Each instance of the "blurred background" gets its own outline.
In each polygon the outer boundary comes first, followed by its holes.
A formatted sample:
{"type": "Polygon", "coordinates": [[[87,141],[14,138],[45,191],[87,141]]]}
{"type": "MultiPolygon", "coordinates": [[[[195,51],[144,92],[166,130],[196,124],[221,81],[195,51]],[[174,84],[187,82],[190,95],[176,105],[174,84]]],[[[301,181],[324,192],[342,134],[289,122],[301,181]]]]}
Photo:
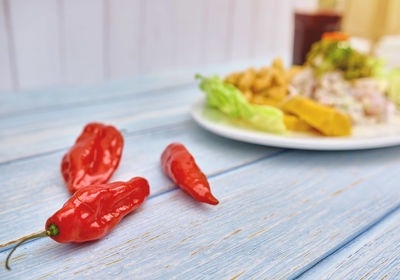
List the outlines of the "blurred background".
{"type": "Polygon", "coordinates": [[[352,42],[361,50],[385,56],[391,66],[399,66],[400,35],[400,0],[318,0],[131,0],[0,0],[0,91],[27,89],[58,85],[88,84],[146,73],[182,69],[196,69],[204,66],[242,60],[265,59],[267,65],[271,57],[282,56],[287,64],[292,63],[293,43],[299,50],[303,39],[310,31],[303,28],[316,28],[309,25],[321,11],[330,10],[329,14],[322,14],[323,17],[336,17],[335,24],[355,37],[352,42]],[[300,37],[295,40],[295,31],[300,37]]]}

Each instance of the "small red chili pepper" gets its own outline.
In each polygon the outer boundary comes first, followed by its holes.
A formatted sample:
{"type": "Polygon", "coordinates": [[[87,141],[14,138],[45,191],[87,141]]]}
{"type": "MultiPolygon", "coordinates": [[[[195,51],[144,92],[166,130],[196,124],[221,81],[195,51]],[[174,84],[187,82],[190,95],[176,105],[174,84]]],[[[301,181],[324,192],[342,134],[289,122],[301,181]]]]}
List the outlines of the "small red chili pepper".
{"type": "Polygon", "coordinates": [[[78,243],[100,239],[112,230],[119,222],[122,218],[140,206],[149,195],[149,185],[146,179],[140,177],[136,177],[127,182],[115,182],[108,184],[93,185],[85,187],[79,190],[54,214],[47,220],[44,232],[29,237],[23,240],[16,245],[7,257],[5,265],[7,269],[11,269],[8,265],[9,259],[12,253],[24,242],[30,239],[47,236],[60,243],[64,243],[69,242],[78,243]]]}
{"type": "Polygon", "coordinates": [[[61,165],[61,172],[71,195],[81,188],[90,185],[107,183],[110,178],[117,168],[121,159],[123,146],[124,143],[122,134],[113,126],[109,126],[99,123],[90,123],[84,127],[83,131],[69,151],[63,157],[61,165]]]}
{"type": "Polygon", "coordinates": [[[214,205],[218,204],[220,202],[212,195],[207,178],[197,165],[193,157],[183,145],[179,143],[172,143],[166,147],[161,156],[161,164],[164,171],[176,184],[196,200],[214,205]]]}

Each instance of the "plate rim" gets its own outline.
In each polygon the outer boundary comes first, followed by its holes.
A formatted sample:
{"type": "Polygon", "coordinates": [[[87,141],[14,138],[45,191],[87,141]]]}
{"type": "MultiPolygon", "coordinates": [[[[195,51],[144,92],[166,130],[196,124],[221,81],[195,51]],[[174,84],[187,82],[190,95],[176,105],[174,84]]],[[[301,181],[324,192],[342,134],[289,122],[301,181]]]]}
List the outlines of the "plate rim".
{"type": "Polygon", "coordinates": [[[301,137],[289,137],[281,135],[277,135],[265,132],[249,130],[233,126],[231,127],[213,122],[204,117],[202,111],[207,106],[205,97],[203,96],[194,101],[191,106],[190,111],[192,117],[201,127],[218,135],[231,139],[249,143],[273,147],[294,149],[307,150],[329,151],[352,150],[361,150],[382,148],[400,145],[400,135],[395,135],[370,138],[359,138],[343,137],[339,138],[335,137],[323,137],[319,138],[315,137],[311,138],[301,137]]]}

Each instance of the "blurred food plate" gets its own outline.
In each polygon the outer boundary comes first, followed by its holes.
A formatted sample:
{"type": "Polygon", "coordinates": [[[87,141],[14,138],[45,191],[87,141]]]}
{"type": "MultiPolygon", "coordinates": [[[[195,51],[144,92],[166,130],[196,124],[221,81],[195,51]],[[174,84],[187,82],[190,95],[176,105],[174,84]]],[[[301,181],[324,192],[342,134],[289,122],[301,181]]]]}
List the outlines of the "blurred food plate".
{"type": "Polygon", "coordinates": [[[351,136],[343,137],[329,137],[297,132],[291,132],[286,135],[277,135],[251,129],[245,124],[226,116],[219,111],[207,105],[204,97],[196,101],[191,108],[191,114],[195,121],[201,126],[207,130],[224,137],[240,141],[268,146],[286,148],[310,150],[356,150],[380,148],[400,145],[400,116],[396,115],[395,119],[389,123],[370,125],[357,125],[353,127],[353,131],[351,136]]]}

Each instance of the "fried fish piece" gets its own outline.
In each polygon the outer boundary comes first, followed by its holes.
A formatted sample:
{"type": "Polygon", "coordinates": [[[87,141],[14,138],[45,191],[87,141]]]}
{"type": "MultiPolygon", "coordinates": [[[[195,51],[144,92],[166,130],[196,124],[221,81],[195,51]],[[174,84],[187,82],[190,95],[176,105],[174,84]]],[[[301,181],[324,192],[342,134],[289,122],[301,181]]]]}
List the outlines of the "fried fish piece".
{"type": "Polygon", "coordinates": [[[334,109],[324,105],[318,103],[310,99],[297,95],[288,100],[283,104],[282,109],[286,112],[293,114],[297,116],[308,124],[322,133],[327,136],[346,136],[351,134],[352,124],[349,115],[339,112],[334,109]]]}
{"type": "Polygon", "coordinates": [[[315,132],[315,131],[308,123],[294,115],[293,115],[285,113],[284,114],[283,120],[286,127],[289,130],[300,132],[315,132]]]}

